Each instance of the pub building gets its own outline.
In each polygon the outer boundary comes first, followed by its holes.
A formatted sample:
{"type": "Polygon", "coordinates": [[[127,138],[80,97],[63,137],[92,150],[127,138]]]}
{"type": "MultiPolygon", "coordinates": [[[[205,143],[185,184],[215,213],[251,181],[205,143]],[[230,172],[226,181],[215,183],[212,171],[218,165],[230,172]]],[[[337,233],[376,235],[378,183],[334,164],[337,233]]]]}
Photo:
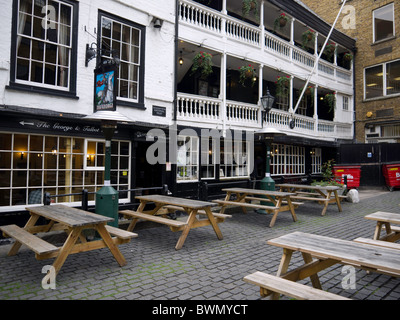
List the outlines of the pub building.
{"type": "Polygon", "coordinates": [[[26,206],[43,204],[43,193],[51,193],[52,202],[80,206],[82,189],[89,190],[89,206],[94,206],[95,194],[104,184],[105,156],[105,142],[100,122],[90,119],[98,106],[114,95],[115,101],[110,111],[122,115],[127,121],[119,121],[112,140],[111,153],[111,184],[119,193],[119,204],[128,205],[134,201],[132,193],[123,190],[168,186],[169,192],[175,196],[199,198],[202,183],[227,185],[232,182],[248,183],[249,179],[260,179],[264,176],[266,152],[263,142],[245,139],[248,135],[269,126],[287,134],[274,141],[271,152],[271,175],[277,181],[303,178],[309,174],[320,175],[323,162],[335,157],[339,144],[353,141],[353,112],[354,108],[353,63],[344,58],[346,53],[354,53],[355,40],[335,30],[330,39],[330,51],[324,51],[318,63],[317,59],[331,27],[298,0],[259,1],[256,8],[244,15],[241,0],[195,1],[188,0],[148,1],[150,5],[142,6],[131,1],[14,0],[1,3],[0,94],[0,213],[22,212],[26,206]],[[166,143],[165,157],[157,153],[161,163],[148,162],[148,151],[164,138],[166,143]],[[268,91],[276,98],[272,109],[266,116],[259,100],[268,91]],[[208,75],[193,67],[201,56],[209,58],[208,75]],[[110,65],[115,67],[114,77],[100,77],[94,71],[110,65]],[[202,144],[201,130],[218,131],[219,137],[202,144]],[[317,62],[318,66],[301,101],[297,103],[308,77],[317,62]],[[251,77],[243,79],[243,67],[250,69],[251,77]],[[306,32],[311,33],[309,41],[303,42],[306,32]],[[276,20],[283,17],[286,23],[277,25],[276,20]],[[243,138],[229,140],[229,135],[243,138]]]}

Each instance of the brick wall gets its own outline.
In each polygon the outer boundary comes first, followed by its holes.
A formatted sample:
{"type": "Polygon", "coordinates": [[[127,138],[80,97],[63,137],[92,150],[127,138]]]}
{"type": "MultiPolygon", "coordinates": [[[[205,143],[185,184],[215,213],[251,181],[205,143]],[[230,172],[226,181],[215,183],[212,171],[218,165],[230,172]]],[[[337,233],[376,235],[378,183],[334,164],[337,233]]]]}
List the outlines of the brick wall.
{"type": "MultiPolygon", "coordinates": [[[[356,96],[355,100],[356,118],[356,140],[359,142],[365,142],[365,124],[383,120],[400,120],[400,97],[389,97],[381,98],[371,101],[364,101],[364,69],[370,66],[398,59],[400,59],[400,38],[398,38],[400,22],[400,1],[394,1],[395,11],[395,27],[396,37],[392,39],[384,41],[378,44],[373,44],[373,10],[394,2],[391,0],[379,0],[375,1],[353,0],[347,3],[348,6],[353,6],[355,10],[355,29],[344,28],[349,17],[349,12],[343,12],[338,21],[336,28],[357,40],[357,53],[355,62],[356,96]],[[377,117],[377,110],[393,109],[393,116],[389,117],[377,117]],[[372,116],[368,119],[367,112],[372,112],[372,116]]],[[[331,24],[333,23],[341,7],[341,1],[337,0],[304,0],[302,1],[327,22],[331,24]]]]}

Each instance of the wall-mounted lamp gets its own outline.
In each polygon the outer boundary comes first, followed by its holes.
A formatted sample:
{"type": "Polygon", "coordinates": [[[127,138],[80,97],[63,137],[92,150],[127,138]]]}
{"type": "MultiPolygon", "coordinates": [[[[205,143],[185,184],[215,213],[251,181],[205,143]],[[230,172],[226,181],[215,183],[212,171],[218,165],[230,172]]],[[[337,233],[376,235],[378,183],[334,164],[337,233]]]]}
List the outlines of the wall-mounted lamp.
{"type": "Polygon", "coordinates": [[[155,17],[154,17],[152,21],[153,23],[154,28],[159,29],[162,27],[163,22],[164,21],[159,18],[155,17]]]}
{"type": "Polygon", "coordinates": [[[51,151],[52,154],[55,155],[57,154],[57,147],[55,146],[54,145],[51,151]]]}
{"type": "Polygon", "coordinates": [[[21,152],[20,159],[23,160],[24,158],[24,152],[21,152]]]}

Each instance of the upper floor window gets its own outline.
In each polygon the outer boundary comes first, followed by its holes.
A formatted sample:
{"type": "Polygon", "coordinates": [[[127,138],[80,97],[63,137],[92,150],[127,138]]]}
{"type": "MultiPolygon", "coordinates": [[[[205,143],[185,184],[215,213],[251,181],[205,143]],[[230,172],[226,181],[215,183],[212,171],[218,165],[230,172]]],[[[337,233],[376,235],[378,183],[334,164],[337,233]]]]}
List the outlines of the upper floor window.
{"type": "Polygon", "coordinates": [[[400,60],[394,61],[367,68],[365,70],[365,99],[369,99],[374,98],[396,94],[400,94],[400,60]]]}
{"type": "Polygon", "coordinates": [[[75,92],[75,69],[76,53],[75,51],[77,4],[71,1],[45,0],[15,0],[14,7],[13,40],[11,79],[11,84],[15,83],[47,89],[55,89],[63,91],[75,92]]]}
{"type": "Polygon", "coordinates": [[[118,103],[143,103],[144,83],[144,38],[145,28],[132,22],[103,13],[100,13],[99,18],[100,39],[101,57],[102,60],[111,59],[113,55],[118,55],[120,62],[118,69],[118,79],[116,84],[118,103]]]}
{"type": "Polygon", "coordinates": [[[373,11],[373,15],[374,41],[375,42],[389,38],[395,36],[394,19],[394,3],[393,3],[380,8],[373,11]]]}

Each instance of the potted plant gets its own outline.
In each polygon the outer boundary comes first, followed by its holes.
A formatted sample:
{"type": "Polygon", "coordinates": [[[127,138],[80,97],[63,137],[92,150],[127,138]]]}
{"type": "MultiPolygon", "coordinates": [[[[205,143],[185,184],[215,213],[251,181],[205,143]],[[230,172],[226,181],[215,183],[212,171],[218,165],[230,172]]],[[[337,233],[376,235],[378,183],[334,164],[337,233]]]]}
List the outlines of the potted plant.
{"type": "Polygon", "coordinates": [[[345,61],[351,62],[353,59],[353,54],[352,54],[348,52],[346,52],[343,57],[345,61]]]}
{"type": "Polygon", "coordinates": [[[289,89],[290,87],[290,76],[278,76],[276,82],[276,95],[281,97],[286,95],[287,93],[286,89],[289,89]]]}
{"type": "Polygon", "coordinates": [[[205,78],[209,76],[213,71],[212,67],[213,67],[212,59],[212,55],[206,52],[202,51],[198,53],[197,53],[193,59],[193,63],[191,71],[194,73],[199,71],[200,72],[202,77],[205,78]]]}
{"type": "Polygon", "coordinates": [[[289,20],[285,13],[281,13],[276,19],[274,22],[274,31],[278,28],[284,28],[289,20]]]}
{"type": "Polygon", "coordinates": [[[334,93],[329,93],[325,95],[324,99],[326,102],[329,108],[328,112],[330,112],[335,108],[336,102],[336,92],[332,92],[334,93]]]}
{"type": "Polygon", "coordinates": [[[327,57],[327,58],[330,62],[331,60],[336,48],[336,44],[333,42],[329,42],[326,46],[324,52],[327,57]]]}
{"type": "Polygon", "coordinates": [[[249,65],[243,66],[242,65],[239,69],[240,75],[239,83],[241,83],[244,87],[250,80],[252,85],[253,86],[255,82],[254,80],[256,76],[256,73],[254,68],[255,67],[250,64],[249,65]]]}
{"type": "Polygon", "coordinates": [[[252,12],[257,20],[258,22],[259,18],[259,13],[258,6],[259,8],[258,0],[243,0],[242,3],[242,13],[243,17],[245,17],[247,16],[252,12]]]}
{"type": "Polygon", "coordinates": [[[303,49],[306,49],[308,47],[309,43],[313,43],[315,39],[315,31],[311,29],[309,29],[303,33],[302,36],[302,43],[303,49]]]}

